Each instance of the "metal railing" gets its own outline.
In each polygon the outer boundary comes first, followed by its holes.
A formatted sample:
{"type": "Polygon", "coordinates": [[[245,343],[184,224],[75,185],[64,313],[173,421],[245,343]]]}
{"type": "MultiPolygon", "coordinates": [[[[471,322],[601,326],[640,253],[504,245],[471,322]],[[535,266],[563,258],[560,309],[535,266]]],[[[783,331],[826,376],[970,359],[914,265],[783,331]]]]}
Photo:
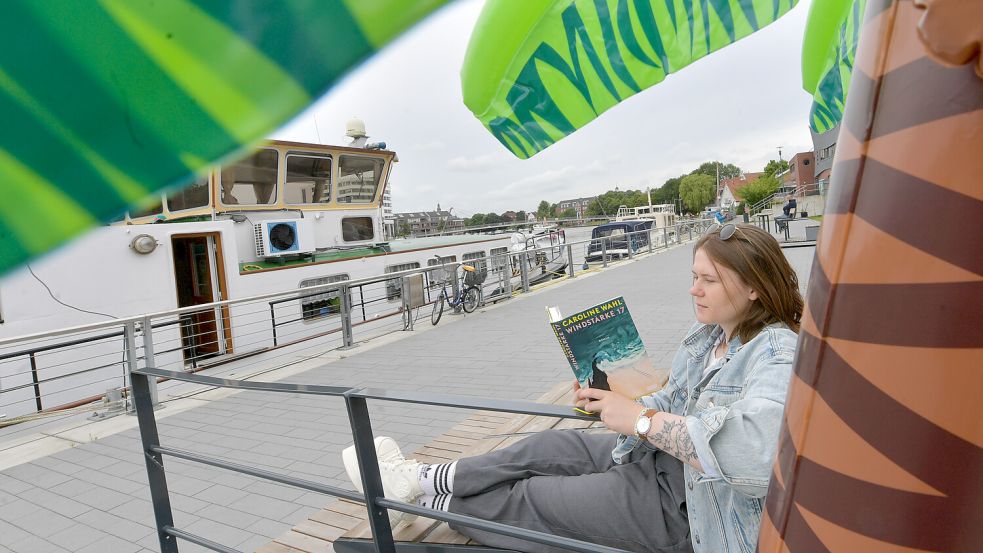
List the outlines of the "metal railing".
{"type": "MultiPolygon", "coordinates": [[[[580,415],[566,406],[420,392],[400,392],[352,387],[242,381],[168,371],[149,367],[131,370],[137,416],[154,512],[156,529],[162,553],[177,553],[179,538],[214,551],[237,553],[234,549],[175,526],[171,507],[164,461],[165,456],[204,464],[327,495],[365,503],[373,540],[338,539],[334,545],[336,551],[375,551],[379,553],[394,553],[408,547],[395,543],[388,516],[390,509],[583,553],[622,553],[622,550],[459,514],[434,510],[386,498],[383,489],[367,400],[373,400],[596,421],[596,417],[580,415]],[[360,469],[364,493],[319,483],[163,445],[158,434],[151,392],[151,382],[160,377],[210,386],[280,393],[295,393],[344,398],[360,469]]],[[[461,546],[428,544],[429,551],[455,551],[461,546]]]]}
{"type": "MultiPolygon", "coordinates": [[[[357,341],[413,328],[408,322],[419,317],[421,307],[410,309],[402,293],[401,279],[422,273],[424,281],[424,307],[432,304],[437,292],[432,285],[442,267],[434,266],[345,281],[187,307],[0,340],[0,411],[9,417],[1,424],[9,424],[21,417],[65,408],[96,409],[110,388],[118,388],[125,399],[129,386],[125,369],[129,362],[144,359],[148,348],[156,352],[156,366],[175,372],[197,372],[207,370],[217,375],[234,360],[238,375],[245,369],[263,370],[279,358],[296,357],[299,348],[308,348],[311,352],[354,347],[357,341]],[[127,342],[137,344],[132,350],[126,347],[127,342]]],[[[483,264],[489,275],[481,287],[481,303],[496,301],[533,290],[539,284],[558,278],[576,278],[593,244],[601,246],[601,267],[607,267],[618,259],[629,260],[641,253],[664,249],[699,236],[708,220],[680,220],[674,227],[645,230],[626,234],[627,252],[618,252],[611,237],[556,244],[520,252],[501,252],[480,258],[447,263],[446,269],[456,271],[462,263],[483,264]]]]}

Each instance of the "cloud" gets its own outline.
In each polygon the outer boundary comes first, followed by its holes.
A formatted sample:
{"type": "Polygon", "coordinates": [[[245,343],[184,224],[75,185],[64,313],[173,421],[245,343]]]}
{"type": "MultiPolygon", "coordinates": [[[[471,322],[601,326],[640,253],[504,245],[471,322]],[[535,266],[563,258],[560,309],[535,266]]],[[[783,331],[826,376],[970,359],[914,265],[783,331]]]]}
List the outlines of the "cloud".
{"type": "Polygon", "coordinates": [[[483,171],[500,165],[511,160],[510,156],[506,152],[498,151],[484,154],[473,157],[458,156],[447,161],[446,166],[448,170],[459,172],[472,172],[483,171]]]}

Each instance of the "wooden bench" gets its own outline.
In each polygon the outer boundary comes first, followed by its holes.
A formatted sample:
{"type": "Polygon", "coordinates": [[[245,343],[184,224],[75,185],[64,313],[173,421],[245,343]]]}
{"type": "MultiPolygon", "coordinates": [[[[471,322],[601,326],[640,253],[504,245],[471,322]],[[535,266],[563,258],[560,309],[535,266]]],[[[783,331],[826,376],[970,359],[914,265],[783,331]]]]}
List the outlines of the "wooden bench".
{"type": "MultiPolygon", "coordinates": [[[[478,411],[409,456],[424,462],[443,463],[509,446],[529,435],[550,429],[573,429],[601,425],[589,421],[482,411],[478,411]]],[[[372,539],[364,504],[338,499],[255,552],[260,553],[317,553],[334,552],[333,543],[338,537],[372,539]]],[[[420,517],[411,524],[402,523],[394,529],[394,537],[397,542],[459,544],[477,544],[448,527],[446,523],[420,517]]],[[[572,405],[572,391],[570,382],[564,382],[540,397],[538,402],[562,405],[572,405]]]]}

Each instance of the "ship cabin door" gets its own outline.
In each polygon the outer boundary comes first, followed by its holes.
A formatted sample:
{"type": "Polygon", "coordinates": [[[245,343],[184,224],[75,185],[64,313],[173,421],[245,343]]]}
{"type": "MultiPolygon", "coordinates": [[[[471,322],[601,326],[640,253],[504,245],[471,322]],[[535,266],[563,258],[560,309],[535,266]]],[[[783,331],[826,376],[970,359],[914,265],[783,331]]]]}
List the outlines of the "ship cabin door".
{"type": "MultiPolygon", "coordinates": [[[[206,304],[227,299],[227,290],[220,233],[199,233],[172,236],[173,255],[178,306],[183,307],[206,304]]],[[[227,307],[203,310],[184,315],[181,320],[181,332],[182,346],[185,362],[195,366],[203,359],[232,352],[232,346],[229,311],[227,307]]]]}

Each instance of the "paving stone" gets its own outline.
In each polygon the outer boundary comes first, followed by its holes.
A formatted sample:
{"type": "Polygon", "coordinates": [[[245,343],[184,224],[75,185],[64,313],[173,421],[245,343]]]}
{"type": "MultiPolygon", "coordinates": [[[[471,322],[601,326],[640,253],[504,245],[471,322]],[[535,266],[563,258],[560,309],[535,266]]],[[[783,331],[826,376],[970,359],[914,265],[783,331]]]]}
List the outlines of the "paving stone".
{"type": "Polygon", "coordinates": [[[136,553],[142,549],[140,545],[133,543],[112,535],[107,535],[77,551],[81,553],[136,553]]]}
{"type": "Polygon", "coordinates": [[[103,531],[126,541],[135,542],[146,536],[154,533],[155,529],[150,525],[154,523],[152,519],[147,523],[138,523],[107,512],[92,510],[76,517],[75,521],[103,531]]]}
{"type": "Polygon", "coordinates": [[[95,529],[82,524],[75,524],[66,529],[46,537],[47,540],[70,551],[76,551],[100,539],[107,537],[113,537],[100,530],[95,529]]]}
{"type": "Polygon", "coordinates": [[[72,519],[52,511],[46,509],[40,508],[26,515],[11,520],[12,524],[36,536],[45,537],[55,534],[76,524],[72,519]]]}
{"type": "Polygon", "coordinates": [[[32,535],[26,539],[10,545],[10,549],[16,553],[68,553],[69,550],[60,547],[40,537],[32,535]]]}

